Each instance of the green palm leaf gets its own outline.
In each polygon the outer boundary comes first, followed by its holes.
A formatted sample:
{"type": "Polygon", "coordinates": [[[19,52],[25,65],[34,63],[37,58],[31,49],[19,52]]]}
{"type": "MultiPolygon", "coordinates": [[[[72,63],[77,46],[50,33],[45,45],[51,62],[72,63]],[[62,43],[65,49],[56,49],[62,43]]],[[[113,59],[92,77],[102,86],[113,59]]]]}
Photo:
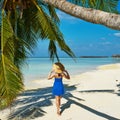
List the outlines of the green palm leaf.
{"type": "Polygon", "coordinates": [[[19,92],[23,91],[23,86],[22,75],[20,70],[26,59],[28,55],[36,45],[38,40],[50,40],[49,47],[50,57],[53,61],[55,56],[59,62],[59,59],[57,51],[57,46],[59,46],[61,50],[62,50],[72,57],[74,57],[74,54],[66,44],[62,34],[60,31],[58,26],[59,20],[56,13],[55,14],[55,10],[52,6],[46,5],[43,3],[39,4],[35,1],[33,0],[29,0],[33,3],[32,4],[24,9],[23,8],[23,13],[21,18],[20,15],[20,10],[16,9],[12,2],[14,1],[10,0],[12,1],[5,0],[7,1],[4,1],[4,5],[3,9],[5,12],[5,14],[3,10],[2,18],[2,24],[0,24],[1,28],[0,37],[1,35],[0,44],[1,53],[0,56],[0,99],[1,103],[0,104],[0,108],[3,108],[11,104],[11,102],[15,99],[19,92]],[[11,10],[9,5],[12,5],[12,10],[11,10]],[[6,6],[7,3],[7,8],[6,6]]]}
{"type": "Polygon", "coordinates": [[[35,20],[40,22],[38,22],[41,28],[41,30],[45,37],[49,39],[49,40],[53,42],[50,42],[49,49],[50,51],[48,52],[51,52],[50,55],[50,57],[56,56],[56,57],[58,56],[56,51],[56,47],[53,46],[55,46],[55,42],[52,41],[56,41],[61,49],[62,50],[68,54],[69,56],[74,57],[76,56],[74,54],[66,44],[64,40],[63,36],[58,27],[55,23],[54,25],[54,21],[52,21],[51,17],[50,17],[46,14],[45,13],[43,9],[42,10],[42,6],[39,7],[35,1],[32,2],[36,5],[36,7],[38,10],[36,17],[37,20],[35,20]],[[55,47],[54,53],[52,50],[52,53],[50,49],[51,44],[53,47],[54,49],[55,47]]]}
{"type": "Polygon", "coordinates": [[[3,10],[2,18],[1,35],[1,50],[2,52],[0,58],[0,108],[2,108],[6,107],[11,104],[11,102],[15,99],[19,92],[23,90],[23,86],[22,77],[20,70],[14,65],[14,55],[15,51],[14,40],[13,38],[14,34],[11,26],[9,21],[5,15],[3,10]]]}
{"type": "Polygon", "coordinates": [[[67,0],[69,1],[76,4],[84,7],[97,9],[102,10],[108,12],[119,13],[118,8],[117,8],[119,0],[67,0]]]}
{"type": "Polygon", "coordinates": [[[50,5],[47,6],[49,11],[50,15],[55,22],[55,23],[59,23],[60,21],[57,15],[54,7],[50,5]]]}
{"type": "Polygon", "coordinates": [[[25,61],[29,54],[30,54],[29,49],[28,51],[29,46],[23,39],[17,38],[14,36],[13,41],[14,39],[14,49],[15,47],[14,56],[14,63],[17,68],[22,69],[23,65],[27,64],[26,63],[25,61]]]}
{"type": "Polygon", "coordinates": [[[56,42],[51,40],[49,43],[49,49],[48,47],[49,51],[50,57],[53,62],[54,58],[55,56],[59,62],[60,61],[58,56],[57,53],[57,48],[55,43],[56,42]]]}
{"type": "Polygon", "coordinates": [[[23,85],[20,71],[18,69],[6,56],[2,55],[2,59],[0,61],[0,109],[6,107],[10,105],[13,100],[17,97],[18,93],[23,90],[23,85]]]}
{"type": "MultiPolygon", "coordinates": [[[[74,56],[73,52],[70,49],[66,44],[64,40],[63,36],[59,29],[58,25],[59,21],[59,19],[55,11],[55,8],[52,6],[45,4],[42,0],[36,1],[32,0],[28,0],[31,1],[30,7],[28,7],[25,9],[23,9],[23,14],[22,19],[20,19],[16,17],[19,12],[20,11],[13,11],[11,10],[9,15],[11,24],[12,24],[12,27],[17,36],[17,38],[23,40],[28,44],[27,47],[28,51],[32,51],[32,50],[36,45],[38,39],[45,39],[54,40],[58,42],[62,40],[65,47],[60,50],[62,50],[72,57],[74,56]],[[17,29],[17,30],[15,29],[16,27],[17,29]],[[15,25],[17,24],[17,26],[15,25]],[[17,20],[17,23],[16,22],[17,20]]],[[[7,10],[10,10],[9,2],[8,0],[6,6],[4,5],[7,10]]],[[[12,8],[14,8],[13,4],[11,2],[12,8]]],[[[60,49],[62,47],[61,45],[60,49]]],[[[12,0],[10,1],[13,2],[12,0]]],[[[57,55],[52,55],[55,56],[57,55]]],[[[8,11],[7,13],[9,13],[8,11]]]]}

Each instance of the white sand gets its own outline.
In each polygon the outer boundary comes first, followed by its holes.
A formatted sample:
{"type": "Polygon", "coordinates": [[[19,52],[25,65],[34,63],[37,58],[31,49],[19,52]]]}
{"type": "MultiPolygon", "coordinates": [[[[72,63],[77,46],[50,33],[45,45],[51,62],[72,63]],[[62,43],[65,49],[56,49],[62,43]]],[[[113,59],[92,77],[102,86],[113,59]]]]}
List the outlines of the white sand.
{"type": "MultiPolygon", "coordinates": [[[[120,91],[116,91],[116,89],[120,88],[120,86],[116,87],[116,80],[120,80],[120,64],[109,64],[111,65],[106,65],[98,67],[98,70],[95,70],[71,77],[71,80],[64,80],[65,88],[66,88],[66,92],[62,99],[62,104],[61,109],[62,113],[61,116],[57,116],[56,113],[55,99],[52,95],[51,91],[53,82],[53,80],[36,80],[31,82],[33,83],[28,83],[26,89],[39,88],[41,89],[35,89],[26,91],[25,93],[18,97],[16,101],[14,103],[12,108],[11,109],[11,114],[14,115],[14,120],[30,120],[34,117],[34,120],[116,120],[120,119],[120,91]]],[[[6,109],[2,111],[0,111],[0,119],[2,120],[6,120],[10,113],[10,109],[6,109]]]]}

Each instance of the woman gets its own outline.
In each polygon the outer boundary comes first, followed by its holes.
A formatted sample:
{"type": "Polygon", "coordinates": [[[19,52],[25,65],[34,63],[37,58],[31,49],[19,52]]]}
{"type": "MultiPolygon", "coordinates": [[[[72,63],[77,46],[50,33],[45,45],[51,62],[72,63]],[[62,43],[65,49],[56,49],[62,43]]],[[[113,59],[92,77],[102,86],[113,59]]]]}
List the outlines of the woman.
{"type": "Polygon", "coordinates": [[[55,94],[56,104],[57,110],[57,114],[60,115],[60,108],[62,95],[64,94],[64,88],[62,80],[63,78],[70,79],[69,73],[66,71],[64,65],[59,62],[57,62],[53,64],[53,69],[48,76],[48,80],[49,79],[55,78],[54,79],[53,92],[52,90],[53,94],[54,96],[55,94]]]}

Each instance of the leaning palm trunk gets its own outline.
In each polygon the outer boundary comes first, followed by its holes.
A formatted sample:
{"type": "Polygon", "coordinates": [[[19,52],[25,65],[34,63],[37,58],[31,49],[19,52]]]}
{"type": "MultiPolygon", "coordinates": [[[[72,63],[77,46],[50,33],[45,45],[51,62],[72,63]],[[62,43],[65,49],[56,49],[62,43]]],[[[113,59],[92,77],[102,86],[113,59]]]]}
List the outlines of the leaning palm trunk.
{"type": "Polygon", "coordinates": [[[101,24],[108,27],[116,30],[120,30],[120,15],[118,14],[110,13],[94,9],[90,8],[86,8],[79,6],[76,5],[71,3],[64,0],[42,0],[48,4],[52,5],[57,8],[64,12],[76,17],[92,23],[99,24],[101,24]]]}

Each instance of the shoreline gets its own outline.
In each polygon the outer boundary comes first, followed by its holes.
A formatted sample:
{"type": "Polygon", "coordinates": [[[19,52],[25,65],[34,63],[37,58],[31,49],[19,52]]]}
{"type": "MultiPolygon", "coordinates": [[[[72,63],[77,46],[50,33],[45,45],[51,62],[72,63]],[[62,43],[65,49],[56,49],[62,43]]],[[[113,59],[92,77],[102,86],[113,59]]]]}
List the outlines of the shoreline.
{"type": "MultiPolygon", "coordinates": [[[[52,88],[53,80],[38,80],[34,81],[39,87],[40,88],[32,89],[26,89],[15,101],[11,109],[11,116],[13,116],[14,120],[18,120],[19,117],[20,119],[21,120],[30,120],[34,118],[33,120],[49,120],[47,119],[54,120],[77,120],[78,118],[82,120],[107,120],[105,119],[114,120],[119,120],[120,118],[120,101],[120,93],[115,92],[116,86],[116,79],[120,80],[120,63],[115,63],[117,64],[110,64],[99,66],[94,70],[79,74],[80,75],[71,76],[71,80],[64,80],[63,82],[65,86],[66,90],[66,92],[62,99],[62,107],[61,105],[62,115],[57,117],[56,112],[55,101],[54,96],[52,96],[51,90],[52,88]]],[[[8,109],[4,109],[6,110],[0,111],[0,119],[4,120],[8,120],[6,118],[9,114],[10,110],[8,109]]],[[[30,83],[33,85],[33,82],[30,83]]]]}
{"type": "MultiPolygon", "coordinates": [[[[79,78],[81,79],[85,77],[87,74],[91,74],[91,73],[103,70],[109,70],[120,69],[120,63],[114,63],[116,64],[111,64],[99,65],[92,69],[84,72],[78,73],[80,74],[71,75],[71,80],[70,81],[73,80],[75,80],[79,78]]],[[[51,85],[52,87],[52,85],[54,81],[55,80],[48,80],[47,77],[45,78],[40,79],[42,80],[39,79],[33,80],[29,82],[27,81],[26,85],[28,86],[25,86],[25,90],[37,89],[42,88],[43,88],[45,84],[46,87],[51,85]],[[32,81],[32,85],[31,83],[32,81]]],[[[63,82],[66,84],[70,82],[67,80],[64,79],[63,82]]]]}

